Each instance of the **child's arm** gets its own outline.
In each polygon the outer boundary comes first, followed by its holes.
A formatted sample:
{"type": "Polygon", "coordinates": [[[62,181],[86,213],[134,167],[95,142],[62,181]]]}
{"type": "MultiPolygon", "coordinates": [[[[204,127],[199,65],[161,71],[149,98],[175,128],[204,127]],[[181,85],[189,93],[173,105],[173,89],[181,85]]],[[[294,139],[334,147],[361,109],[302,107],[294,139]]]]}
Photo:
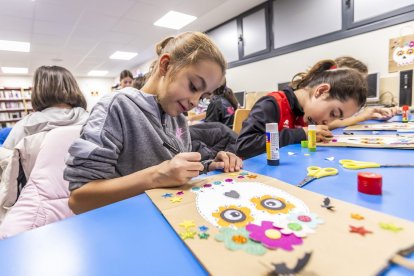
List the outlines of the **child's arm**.
{"type": "Polygon", "coordinates": [[[243,126],[236,143],[237,150],[236,154],[244,158],[249,158],[265,152],[266,148],[265,127],[266,123],[277,123],[280,117],[278,104],[276,102],[273,97],[265,96],[258,100],[252,108],[247,119],[243,122],[243,126]]]}
{"type": "Polygon", "coordinates": [[[365,121],[374,119],[377,120],[387,120],[391,118],[395,115],[397,114],[398,108],[380,108],[366,107],[364,110],[354,116],[340,120],[339,119],[334,121],[329,124],[329,128],[330,130],[342,127],[344,127],[357,124],[357,123],[365,121]]]}
{"type": "Polygon", "coordinates": [[[95,180],[88,183],[73,191],[70,196],[69,205],[73,212],[77,214],[81,213],[132,197],[140,194],[149,189],[176,186],[187,183],[190,179],[199,175],[199,172],[203,170],[203,166],[200,162],[201,154],[194,152],[182,153],[177,155],[171,160],[165,161],[158,165],[147,168],[129,175],[112,179],[105,179],[95,180]]]}

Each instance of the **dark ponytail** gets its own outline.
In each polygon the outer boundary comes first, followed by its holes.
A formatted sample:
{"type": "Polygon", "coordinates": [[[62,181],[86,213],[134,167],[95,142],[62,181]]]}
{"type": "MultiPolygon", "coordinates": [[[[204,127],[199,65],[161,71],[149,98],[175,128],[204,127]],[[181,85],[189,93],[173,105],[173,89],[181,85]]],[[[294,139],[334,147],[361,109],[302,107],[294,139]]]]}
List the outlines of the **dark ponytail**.
{"type": "Polygon", "coordinates": [[[365,104],[368,91],[366,79],[364,75],[353,69],[344,67],[342,68],[337,68],[337,64],[332,60],[322,60],[313,66],[308,72],[296,74],[292,82],[292,86],[293,90],[302,89],[308,90],[320,84],[325,83],[329,84],[330,86],[329,98],[336,99],[343,102],[353,98],[359,107],[365,106],[365,104]]]}

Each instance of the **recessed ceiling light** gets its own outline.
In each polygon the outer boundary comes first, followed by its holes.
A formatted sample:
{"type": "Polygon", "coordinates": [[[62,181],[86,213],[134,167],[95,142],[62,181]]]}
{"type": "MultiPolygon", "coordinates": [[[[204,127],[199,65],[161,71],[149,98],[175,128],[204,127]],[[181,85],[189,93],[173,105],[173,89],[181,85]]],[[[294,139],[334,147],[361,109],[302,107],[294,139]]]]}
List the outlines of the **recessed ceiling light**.
{"type": "Polygon", "coordinates": [[[107,72],[109,71],[99,70],[91,70],[88,74],[88,76],[104,76],[109,73],[107,72]]]}
{"type": "Polygon", "coordinates": [[[111,59],[125,60],[129,60],[136,56],[138,53],[133,52],[129,52],[117,51],[111,55],[110,58],[111,59]]]}
{"type": "Polygon", "coordinates": [[[26,42],[11,41],[5,40],[0,40],[0,50],[9,51],[26,52],[30,52],[30,43],[26,42]]]}
{"type": "Polygon", "coordinates": [[[172,11],[170,11],[154,23],[154,25],[157,26],[169,28],[173,29],[178,30],[195,20],[197,17],[178,12],[172,11]]]}
{"type": "Polygon", "coordinates": [[[28,72],[28,68],[11,67],[1,67],[3,73],[8,74],[27,74],[28,72]]]}

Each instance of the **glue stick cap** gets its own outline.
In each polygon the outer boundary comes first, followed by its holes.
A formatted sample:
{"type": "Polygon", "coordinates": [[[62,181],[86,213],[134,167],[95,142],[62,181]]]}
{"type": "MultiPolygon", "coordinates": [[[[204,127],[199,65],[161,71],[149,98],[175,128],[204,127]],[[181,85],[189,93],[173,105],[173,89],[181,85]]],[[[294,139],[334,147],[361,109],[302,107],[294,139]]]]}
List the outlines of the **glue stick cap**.
{"type": "Polygon", "coordinates": [[[402,105],[402,110],[406,111],[409,110],[409,106],[408,105],[404,105],[403,107],[402,105]]]}
{"type": "Polygon", "coordinates": [[[268,133],[274,132],[278,132],[278,123],[266,123],[266,132],[270,132],[268,133]]]}
{"type": "Polygon", "coordinates": [[[316,130],[316,125],[308,125],[308,130],[316,130]]]}

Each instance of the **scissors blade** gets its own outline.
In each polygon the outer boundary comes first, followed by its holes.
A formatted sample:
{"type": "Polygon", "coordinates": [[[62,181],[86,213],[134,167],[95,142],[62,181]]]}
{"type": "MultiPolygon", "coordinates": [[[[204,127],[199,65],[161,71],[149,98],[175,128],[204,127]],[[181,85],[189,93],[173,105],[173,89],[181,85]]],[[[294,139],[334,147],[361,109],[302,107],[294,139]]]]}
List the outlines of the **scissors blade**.
{"type": "Polygon", "coordinates": [[[302,180],[299,184],[295,185],[298,187],[302,187],[304,186],[315,179],[315,177],[311,176],[307,176],[306,178],[302,180]]]}
{"type": "Polygon", "coordinates": [[[414,164],[381,164],[381,167],[414,167],[414,164]]]}

